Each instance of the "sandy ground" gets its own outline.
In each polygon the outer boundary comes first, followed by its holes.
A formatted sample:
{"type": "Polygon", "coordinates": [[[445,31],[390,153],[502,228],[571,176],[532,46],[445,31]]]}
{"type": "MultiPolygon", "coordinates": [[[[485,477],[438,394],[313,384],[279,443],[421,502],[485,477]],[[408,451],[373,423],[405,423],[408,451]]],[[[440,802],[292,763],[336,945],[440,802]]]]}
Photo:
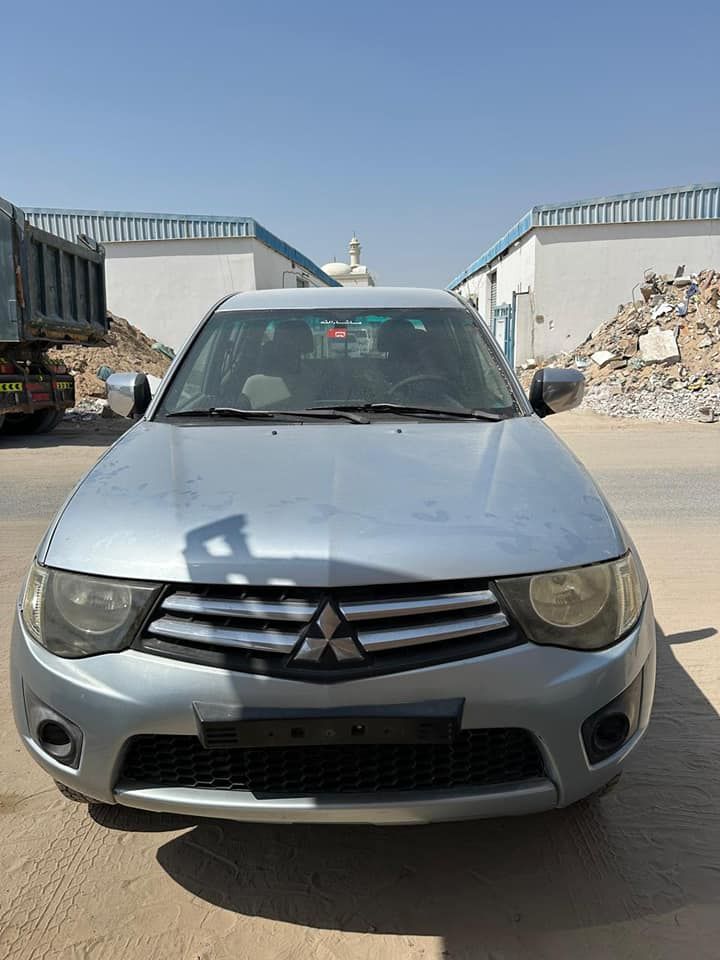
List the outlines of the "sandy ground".
{"type": "Polygon", "coordinates": [[[99,432],[67,428],[30,446],[6,442],[0,450],[0,720],[5,734],[0,740],[0,958],[84,960],[175,958],[182,960],[285,960],[289,958],[404,960],[547,958],[716,958],[720,956],[720,622],[720,426],[614,422],[585,414],[554,418],[556,429],[599,478],[639,545],[653,586],[660,638],[659,677],[654,721],[644,745],[614,793],[592,805],[529,818],[410,828],[367,828],[248,825],[152,816],[117,810],[108,816],[64,801],[15,740],[7,694],[7,623],[24,568],[51,515],[77,479],[106,447],[114,423],[99,432]]]}

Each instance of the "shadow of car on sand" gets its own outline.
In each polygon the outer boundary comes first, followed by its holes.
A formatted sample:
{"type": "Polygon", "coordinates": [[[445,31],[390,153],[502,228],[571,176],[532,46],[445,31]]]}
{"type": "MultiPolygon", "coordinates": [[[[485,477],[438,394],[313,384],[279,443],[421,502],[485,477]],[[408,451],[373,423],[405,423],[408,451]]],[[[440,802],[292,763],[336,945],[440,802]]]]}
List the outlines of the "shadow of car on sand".
{"type": "MultiPolygon", "coordinates": [[[[644,925],[693,903],[717,906],[720,899],[720,779],[711,773],[720,769],[720,732],[717,712],[675,658],[671,646],[717,635],[714,628],[666,637],[658,630],[658,682],[654,714],[648,734],[616,790],[603,798],[544,815],[404,828],[253,824],[148,814],[124,808],[91,808],[92,817],[107,828],[133,831],[186,830],[158,848],[157,859],[167,873],[196,897],[230,911],[321,929],[441,937],[448,957],[540,955],[540,944],[550,947],[559,932],[580,931],[578,944],[619,956],[624,921],[643,919],[644,925]]],[[[624,940],[623,955],[630,955],[632,941],[624,940]]]]}

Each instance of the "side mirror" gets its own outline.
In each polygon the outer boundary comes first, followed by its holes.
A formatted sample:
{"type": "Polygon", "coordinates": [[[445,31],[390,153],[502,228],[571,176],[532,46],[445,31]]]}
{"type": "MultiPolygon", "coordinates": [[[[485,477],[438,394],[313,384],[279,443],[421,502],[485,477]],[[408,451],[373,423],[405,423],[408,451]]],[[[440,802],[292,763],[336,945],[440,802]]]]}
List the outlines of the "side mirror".
{"type": "Polygon", "coordinates": [[[538,370],[533,377],[529,393],[529,399],[535,413],[542,418],[551,414],[563,412],[578,406],[582,401],[585,390],[585,378],[580,371],[570,368],[553,368],[549,367],[538,370]]]}
{"type": "Polygon", "coordinates": [[[150,385],[145,374],[137,373],[119,373],[110,375],[106,381],[106,393],[109,405],[113,412],[125,418],[134,419],[141,417],[147,409],[151,400],[151,394],[150,385]]]}

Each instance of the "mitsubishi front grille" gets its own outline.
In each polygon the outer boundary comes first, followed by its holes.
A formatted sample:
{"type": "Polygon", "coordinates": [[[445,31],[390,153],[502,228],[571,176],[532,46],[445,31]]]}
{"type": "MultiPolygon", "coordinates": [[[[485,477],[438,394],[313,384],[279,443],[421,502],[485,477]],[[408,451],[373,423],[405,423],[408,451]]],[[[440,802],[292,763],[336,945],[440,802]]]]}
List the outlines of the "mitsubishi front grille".
{"type": "Polygon", "coordinates": [[[147,652],[239,670],[327,682],[378,673],[395,672],[491,652],[524,642],[516,627],[512,626],[487,583],[456,582],[339,589],[188,587],[166,589],[140,638],[139,647],[147,652]]]}

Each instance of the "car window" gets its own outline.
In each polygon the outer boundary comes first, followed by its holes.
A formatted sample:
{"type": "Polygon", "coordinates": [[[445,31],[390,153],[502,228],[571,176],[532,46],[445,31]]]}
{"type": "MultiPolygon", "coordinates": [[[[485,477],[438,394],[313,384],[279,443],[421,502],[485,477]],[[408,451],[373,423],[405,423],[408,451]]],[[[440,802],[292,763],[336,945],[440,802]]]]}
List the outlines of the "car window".
{"type": "Polygon", "coordinates": [[[180,406],[186,405],[198,396],[202,396],[205,389],[205,380],[213,351],[219,336],[219,328],[215,328],[204,341],[198,352],[194,362],[189,365],[184,364],[175,383],[175,387],[178,397],[178,402],[180,406]]]}
{"type": "Polygon", "coordinates": [[[246,409],[291,409],[348,404],[389,403],[489,410],[509,417],[518,411],[513,391],[486,332],[470,312],[460,308],[422,310],[394,309],[381,312],[346,310],[218,311],[209,319],[190,348],[162,400],[158,415],[217,406],[231,406],[246,409]]]}

